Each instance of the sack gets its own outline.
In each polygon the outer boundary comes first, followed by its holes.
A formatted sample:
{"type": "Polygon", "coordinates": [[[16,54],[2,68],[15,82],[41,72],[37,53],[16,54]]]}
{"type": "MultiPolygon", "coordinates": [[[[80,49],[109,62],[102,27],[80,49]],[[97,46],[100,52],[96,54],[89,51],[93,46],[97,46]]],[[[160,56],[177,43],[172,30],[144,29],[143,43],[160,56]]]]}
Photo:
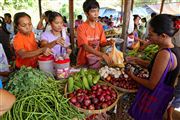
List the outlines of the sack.
{"type": "Polygon", "coordinates": [[[123,65],[124,60],[123,53],[116,48],[115,43],[114,41],[113,45],[112,50],[109,54],[109,57],[112,58],[113,62],[115,66],[124,67],[124,63],[123,65]]]}
{"type": "MultiPolygon", "coordinates": [[[[174,64],[173,58],[171,53],[170,49],[168,49],[170,52],[170,59],[166,68],[159,82],[153,91],[143,86],[140,87],[137,94],[136,95],[135,101],[133,103],[128,112],[135,120],[162,120],[163,115],[170,101],[172,100],[173,96],[174,88],[165,84],[164,83],[166,77],[169,69],[171,58],[172,60],[172,64],[174,64]]],[[[169,76],[168,80],[170,78],[169,76]]]]}

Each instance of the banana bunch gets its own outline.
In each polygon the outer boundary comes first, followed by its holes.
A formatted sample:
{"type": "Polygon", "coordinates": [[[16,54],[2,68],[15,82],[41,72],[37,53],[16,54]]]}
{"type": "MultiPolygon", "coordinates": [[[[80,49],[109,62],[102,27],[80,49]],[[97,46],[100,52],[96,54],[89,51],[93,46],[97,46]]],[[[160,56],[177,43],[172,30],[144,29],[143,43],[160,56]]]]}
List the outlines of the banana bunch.
{"type": "Polygon", "coordinates": [[[100,76],[98,72],[94,70],[92,70],[90,69],[85,71],[84,69],[81,69],[80,72],[75,73],[74,75],[68,78],[68,92],[70,93],[74,91],[74,90],[81,89],[85,89],[90,90],[90,88],[100,80],[100,76]]]}

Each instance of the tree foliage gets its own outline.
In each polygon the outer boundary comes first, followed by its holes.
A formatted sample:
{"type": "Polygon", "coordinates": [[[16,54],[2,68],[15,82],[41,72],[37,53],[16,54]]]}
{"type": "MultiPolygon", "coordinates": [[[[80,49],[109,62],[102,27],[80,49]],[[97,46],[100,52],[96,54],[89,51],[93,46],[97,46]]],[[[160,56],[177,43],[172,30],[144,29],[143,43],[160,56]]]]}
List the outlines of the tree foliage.
{"type": "Polygon", "coordinates": [[[37,4],[36,2],[38,1],[36,0],[4,0],[4,2],[1,7],[12,7],[16,9],[16,10],[20,10],[20,9],[33,7],[34,4],[37,4]]]}

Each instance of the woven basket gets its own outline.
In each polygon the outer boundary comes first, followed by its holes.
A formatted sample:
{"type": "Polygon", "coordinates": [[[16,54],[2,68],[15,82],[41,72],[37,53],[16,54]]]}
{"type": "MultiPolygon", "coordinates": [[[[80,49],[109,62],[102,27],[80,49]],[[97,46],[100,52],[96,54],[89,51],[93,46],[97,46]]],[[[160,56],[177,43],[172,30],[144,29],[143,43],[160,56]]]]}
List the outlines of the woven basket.
{"type": "MultiPolygon", "coordinates": [[[[116,93],[117,94],[117,98],[114,103],[106,108],[98,110],[88,110],[81,108],[80,108],[76,106],[70,102],[68,103],[71,105],[79,111],[84,113],[84,114],[88,116],[94,114],[99,114],[104,113],[112,109],[117,103],[119,99],[123,94],[119,94],[116,89],[115,89],[112,87],[116,93]]],[[[67,83],[65,86],[65,95],[67,98],[67,83]]],[[[99,84],[103,84],[105,83],[101,83],[99,84]]],[[[110,86],[109,84],[108,86],[110,86]]]]}
{"type": "Polygon", "coordinates": [[[109,86],[113,86],[116,90],[127,93],[135,93],[139,90],[137,89],[127,89],[119,87],[116,86],[112,84],[105,80],[106,79],[100,78],[104,80],[103,81],[107,83],[109,86]]]}

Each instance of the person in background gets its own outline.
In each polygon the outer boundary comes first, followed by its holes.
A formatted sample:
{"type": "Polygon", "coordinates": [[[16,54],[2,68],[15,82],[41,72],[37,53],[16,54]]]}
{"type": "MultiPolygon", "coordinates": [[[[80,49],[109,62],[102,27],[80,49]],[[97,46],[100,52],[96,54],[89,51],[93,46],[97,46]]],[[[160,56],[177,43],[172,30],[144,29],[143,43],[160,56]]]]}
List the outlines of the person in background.
{"type": "Polygon", "coordinates": [[[78,15],[77,18],[77,20],[75,20],[75,28],[77,31],[78,26],[79,26],[83,23],[82,16],[83,15],[78,15]]]}
{"type": "Polygon", "coordinates": [[[68,27],[68,24],[66,16],[63,16],[64,27],[68,27]]]}
{"type": "Polygon", "coordinates": [[[179,75],[177,78],[177,83],[175,87],[174,98],[172,101],[172,103],[171,103],[169,108],[167,110],[167,120],[173,120],[173,115],[175,108],[180,108],[180,72],[179,75]]]}
{"type": "Polygon", "coordinates": [[[11,48],[10,41],[9,40],[10,34],[7,29],[6,26],[6,24],[3,17],[0,17],[0,43],[1,43],[6,54],[8,59],[8,63],[9,62],[13,60],[13,54],[10,48],[11,48]]]}
{"type": "Polygon", "coordinates": [[[110,15],[109,21],[108,24],[109,28],[113,28],[114,26],[114,20],[113,15],[110,15]]]}
{"type": "Polygon", "coordinates": [[[106,39],[104,31],[102,25],[98,22],[97,22],[99,14],[99,3],[95,0],[86,0],[83,4],[83,9],[87,17],[87,20],[78,27],[77,32],[77,36],[78,46],[79,50],[77,58],[77,64],[80,65],[87,65],[88,63],[88,55],[92,55],[96,57],[97,58],[102,58],[108,65],[112,64],[112,60],[109,56],[104,53],[100,52],[100,46],[104,43],[106,43],[106,39]]]}
{"type": "Polygon", "coordinates": [[[140,18],[139,15],[133,15],[134,19],[133,17],[134,25],[134,31],[128,35],[128,46],[127,44],[128,49],[139,49],[140,45],[140,41],[142,40],[139,39],[138,30],[139,22],[140,18]]]}
{"type": "Polygon", "coordinates": [[[2,44],[0,42],[0,79],[2,80],[7,78],[4,77],[7,77],[10,72],[9,65],[6,55],[3,48],[2,44]]]}
{"type": "Polygon", "coordinates": [[[60,13],[56,12],[51,12],[49,15],[49,20],[48,20],[50,24],[52,29],[49,31],[44,31],[46,32],[42,33],[41,38],[41,47],[47,46],[48,47],[52,49],[54,56],[58,56],[56,57],[62,56],[66,54],[70,54],[71,53],[71,49],[67,47],[70,45],[70,41],[68,35],[67,37],[66,31],[63,25],[64,25],[63,19],[60,13]]]}
{"type": "Polygon", "coordinates": [[[140,24],[139,21],[141,18],[139,15],[133,15],[134,19],[133,18],[134,22],[134,26],[138,28],[139,24],[140,24]]]}
{"type": "Polygon", "coordinates": [[[43,30],[43,32],[47,30],[51,30],[50,25],[48,23],[48,18],[49,14],[53,11],[49,10],[45,12],[44,13],[41,17],[39,23],[38,21],[37,29],[39,30],[43,30]],[[45,26],[43,22],[43,21],[45,21],[45,26]]]}
{"type": "Polygon", "coordinates": [[[158,14],[154,12],[152,14],[151,12],[151,17],[149,21],[148,19],[147,24],[145,36],[146,39],[148,36],[149,30],[148,32],[149,24],[150,20],[151,20],[158,14]]]}
{"type": "Polygon", "coordinates": [[[139,25],[139,20],[142,18],[138,15],[133,15],[134,19],[133,18],[134,22],[134,37],[135,41],[138,41],[138,31],[139,27],[138,29],[139,25]]]}
{"type": "MultiPolygon", "coordinates": [[[[167,112],[168,118],[167,116],[168,120],[173,120],[173,113],[175,108],[180,108],[180,72],[179,75],[177,78],[177,82],[175,83],[177,83],[175,87],[174,98],[169,108],[168,108],[167,112]]],[[[179,31],[174,35],[173,40],[173,44],[176,46],[174,47],[179,47],[180,49],[180,30],[179,31]]],[[[180,19],[178,23],[177,21],[177,27],[179,27],[179,30],[180,28],[180,19]]]]}
{"type": "Polygon", "coordinates": [[[110,29],[114,27],[114,22],[109,22],[108,25],[109,30],[110,29]]]}
{"type": "Polygon", "coordinates": [[[66,29],[66,33],[67,33],[69,37],[70,35],[70,30],[68,22],[66,16],[63,16],[64,28],[66,29]]]}
{"type": "Polygon", "coordinates": [[[16,67],[19,68],[24,65],[25,66],[37,67],[37,59],[38,55],[43,54],[47,56],[51,54],[52,54],[52,52],[49,48],[45,47],[41,48],[38,48],[35,38],[34,33],[32,31],[32,27],[31,18],[27,13],[23,12],[19,12],[14,15],[14,27],[17,32],[14,38],[13,45],[15,50],[16,56],[16,67]]]}
{"type": "Polygon", "coordinates": [[[113,15],[110,15],[109,21],[110,20],[112,23],[113,21],[113,15]]]}
{"type": "Polygon", "coordinates": [[[141,21],[141,25],[139,27],[140,38],[143,39],[145,39],[146,28],[147,26],[147,22],[146,18],[142,18],[141,21]]]}
{"type": "Polygon", "coordinates": [[[173,86],[176,78],[177,77],[179,72],[180,72],[180,48],[174,46],[172,42],[172,39],[174,35],[178,30],[180,28],[176,28],[174,23],[178,18],[179,17],[169,15],[167,14],[161,14],[156,16],[150,21],[149,26],[149,39],[154,42],[151,42],[159,46],[159,50],[152,61],[150,62],[149,67],[147,63],[146,66],[148,66],[149,74],[149,78],[147,79],[140,78],[136,76],[131,72],[127,73],[132,77],[132,79],[141,84],[135,99],[130,109],[129,110],[130,115],[136,120],[146,120],[144,119],[153,120],[162,120],[163,115],[170,101],[172,100],[174,88],[173,86]]]}
{"type": "Polygon", "coordinates": [[[6,25],[6,28],[10,34],[10,38],[8,39],[12,40],[14,35],[14,27],[13,23],[11,19],[11,14],[9,13],[5,13],[4,16],[5,21],[6,25]]]}
{"type": "Polygon", "coordinates": [[[98,21],[96,22],[101,22],[102,18],[100,15],[98,18],[98,21]]]}
{"type": "Polygon", "coordinates": [[[3,91],[3,87],[2,80],[3,80],[8,77],[9,73],[10,73],[8,64],[7,60],[6,55],[2,46],[2,44],[0,44],[0,117],[5,113],[10,110],[13,105],[14,104],[16,99],[14,95],[10,94],[8,91],[4,90],[3,91]]]}

